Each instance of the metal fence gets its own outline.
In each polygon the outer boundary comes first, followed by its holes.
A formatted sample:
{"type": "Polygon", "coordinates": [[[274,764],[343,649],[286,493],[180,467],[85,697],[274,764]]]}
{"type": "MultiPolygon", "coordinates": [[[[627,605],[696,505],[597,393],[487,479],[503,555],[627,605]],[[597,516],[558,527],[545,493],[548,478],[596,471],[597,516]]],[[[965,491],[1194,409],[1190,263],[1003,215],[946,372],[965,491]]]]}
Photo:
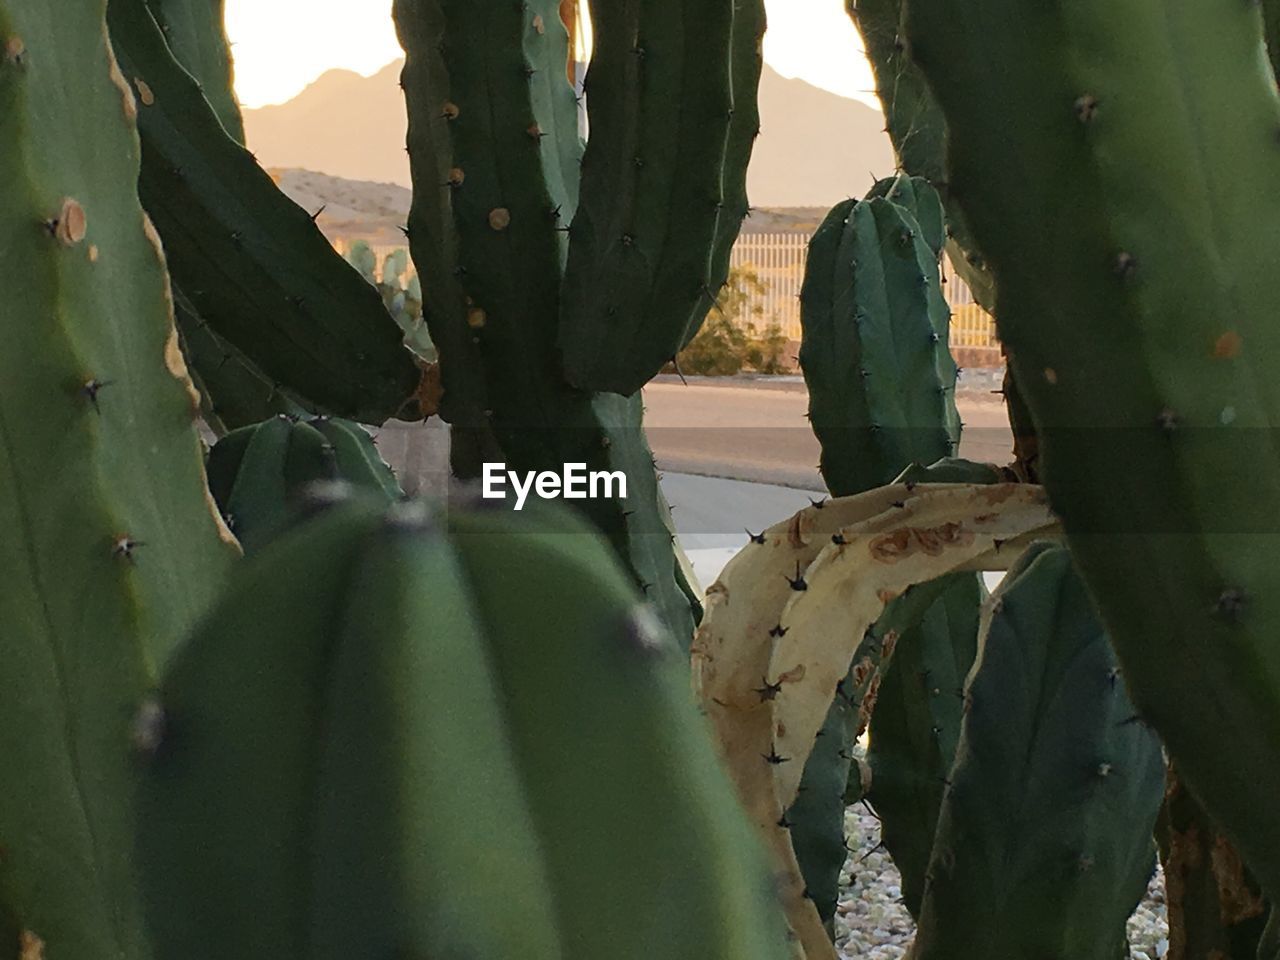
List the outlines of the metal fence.
{"type": "MultiPolygon", "coordinates": [[[[746,289],[746,316],[759,327],[776,323],[790,339],[800,339],[800,295],[809,236],[797,233],[773,233],[769,234],[742,234],[732,252],[731,267],[755,273],[764,290],[746,289]]],[[[997,347],[992,318],[974,303],[972,294],[965,283],[957,276],[945,256],[943,262],[944,294],[952,312],[951,342],[954,346],[977,347],[997,347]]]]}
{"type": "MultiPolygon", "coordinates": [[[[752,272],[761,286],[748,285],[742,320],[755,325],[759,333],[775,322],[788,339],[800,340],[800,297],[809,234],[793,233],[749,233],[740,235],[732,251],[731,267],[752,272]]],[[[944,294],[952,310],[951,343],[953,347],[994,348],[998,346],[992,318],[973,301],[972,294],[944,256],[943,266],[944,294]]],[[[379,274],[387,256],[398,248],[394,245],[369,245],[377,258],[379,274]]],[[[336,248],[345,255],[351,244],[340,238],[333,241],[336,248]]]]}

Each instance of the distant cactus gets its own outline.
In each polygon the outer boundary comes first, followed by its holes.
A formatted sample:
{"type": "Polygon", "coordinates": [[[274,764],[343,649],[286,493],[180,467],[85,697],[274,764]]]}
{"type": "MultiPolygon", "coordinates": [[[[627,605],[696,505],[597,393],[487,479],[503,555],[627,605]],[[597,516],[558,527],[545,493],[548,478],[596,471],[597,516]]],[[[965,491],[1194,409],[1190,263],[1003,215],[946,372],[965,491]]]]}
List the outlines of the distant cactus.
{"type": "Polygon", "coordinates": [[[900,187],[893,182],[864,202],[844,201],[830,213],[811,241],[801,301],[802,337],[800,359],[810,397],[809,420],[822,445],[821,470],[829,490],[836,496],[854,494],[890,482],[910,463],[928,464],[956,453],[961,428],[954,398],[957,369],[949,348],[950,313],[942,293],[938,259],[942,228],[941,207],[928,183],[904,179],[900,187]],[[929,214],[924,227],[909,206],[900,206],[891,193],[911,189],[911,197],[899,196],[929,214]]]}
{"type": "Polygon", "coordinates": [[[380,274],[377,269],[377,258],[369,244],[363,240],[355,240],[346,253],[348,262],[378,290],[384,305],[404,334],[405,344],[422,361],[436,361],[437,355],[423,316],[422,286],[416,272],[410,274],[409,251],[403,248],[395,249],[384,258],[380,274]]]}
{"type": "Polygon", "coordinates": [[[229,527],[233,530],[247,553],[254,553],[285,528],[310,485],[338,481],[376,497],[388,504],[404,496],[390,468],[380,458],[370,436],[355,423],[324,418],[304,419],[281,416],[228,433],[211,449],[208,460],[209,488],[229,527]]]}

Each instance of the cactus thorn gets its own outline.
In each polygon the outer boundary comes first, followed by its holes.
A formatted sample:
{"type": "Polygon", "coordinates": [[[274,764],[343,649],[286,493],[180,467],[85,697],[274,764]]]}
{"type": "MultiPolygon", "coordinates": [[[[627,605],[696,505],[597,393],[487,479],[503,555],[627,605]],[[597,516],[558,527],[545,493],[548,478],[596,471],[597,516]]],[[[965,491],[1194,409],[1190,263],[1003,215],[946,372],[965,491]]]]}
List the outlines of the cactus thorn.
{"type": "Polygon", "coordinates": [[[1215,612],[1219,618],[1231,624],[1236,624],[1241,620],[1248,602],[1248,598],[1244,591],[1237,588],[1227,588],[1222,591],[1215,604],[1215,612]]]}
{"type": "Polygon", "coordinates": [[[1181,422],[1179,417],[1176,412],[1166,406],[1157,416],[1156,423],[1160,429],[1167,433],[1172,433],[1177,429],[1181,422]]]}
{"type": "Polygon", "coordinates": [[[135,561],[134,555],[137,549],[145,544],[127,535],[122,535],[114,540],[112,546],[112,556],[116,559],[131,563],[135,561]]]}
{"type": "Polygon", "coordinates": [[[835,545],[840,546],[847,545],[848,542],[841,532],[837,532],[831,536],[831,542],[835,545]]]}
{"type": "Polygon", "coordinates": [[[810,503],[814,509],[822,509],[826,506],[827,498],[823,497],[816,501],[810,498],[810,503]]]}
{"type": "Polygon", "coordinates": [[[166,713],[160,701],[153,696],[144,700],[137,709],[132,720],[130,730],[130,738],[134,749],[137,753],[148,756],[154,756],[163,744],[167,723],[166,713]]]}
{"type": "Polygon", "coordinates": [[[744,530],[748,535],[750,543],[757,544],[763,544],[767,542],[764,533],[757,534],[753,533],[748,529],[744,530]]]}
{"type": "Polygon", "coordinates": [[[89,401],[97,412],[100,412],[98,405],[98,395],[101,390],[106,387],[112,385],[113,381],[104,381],[94,378],[90,378],[79,389],[79,394],[89,401]]]}
{"type": "Polygon", "coordinates": [[[799,561],[796,562],[796,574],[795,578],[788,577],[784,576],[790,585],[792,590],[798,592],[807,590],[808,586],[804,578],[799,561]]]}
{"type": "Polygon", "coordinates": [[[785,636],[789,629],[790,628],[783,627],[780,623],[769,630],[769,636],[776,639],[779,639],[785,636]]]}
{"type": "Polygon", "coordinates": [[[782,690],[782,686],[781,682],[775,683],[769,683],[766,678],[762,678],[763,687],[753,690],[759,697],[761,703],[775,700],[777,696],[782,690]]]}
{"type": "Polygon", "coordinates": [[[770,765],[779,765],[783,763],[788,762],[790,758],[778,755],[775,747],[771,747],[770,753],[762,756],[770,765]]]}
{"type": "Polygon", "coordinates": [[[327,204],[322,204],[310,217],[313,223],[317,222],[319,217],[324,213],[327,208],[327,204]]]}

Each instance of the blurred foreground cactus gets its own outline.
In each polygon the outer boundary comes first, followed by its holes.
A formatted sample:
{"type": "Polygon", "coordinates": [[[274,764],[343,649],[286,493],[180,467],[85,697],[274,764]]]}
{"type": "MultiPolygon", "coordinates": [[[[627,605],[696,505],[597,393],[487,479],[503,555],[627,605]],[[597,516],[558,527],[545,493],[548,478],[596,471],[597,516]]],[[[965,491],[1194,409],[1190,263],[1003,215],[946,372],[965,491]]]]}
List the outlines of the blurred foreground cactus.
{"type": "Polygon", "coordinates": [[[138,834],[150,916],[160,956],[311,958],[402,955],[644,960],[784,960],[788,954],[765,863],[715,761],[688,691],[679,645],[646,608],[603,542],[559,510],[514,517],[497,510],[356,501],[333,508],[240,566],[227,592],[167,671],[152,704],[160,725],[144,774],[138,834]]]}

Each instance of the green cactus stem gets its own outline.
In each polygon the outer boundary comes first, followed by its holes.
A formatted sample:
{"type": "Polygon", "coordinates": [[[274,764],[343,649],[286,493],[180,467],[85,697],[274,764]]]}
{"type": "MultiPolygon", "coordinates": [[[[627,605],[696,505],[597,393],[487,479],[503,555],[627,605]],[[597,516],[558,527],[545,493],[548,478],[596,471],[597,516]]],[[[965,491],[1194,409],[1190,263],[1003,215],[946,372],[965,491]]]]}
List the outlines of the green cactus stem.
{"type": "Polygon", "coordinates": [[[0,956],[68,960],[146,960],[151,956],[137,892],[132,843],[133,750],[148,729],[133,721],[158,668],[213,598],[238,551],[207,497],[195,420],[198,402],[178,350],[162,250],[136,196],[139,157],[134,98],[121,79],[106,38],[102,4],[4,0],[0,6],[0,279],[5,347],[0,352],[0,612],[0,769],[0,956]]]}
{"type": "MultiPolygon", "coordinates": [[[[833,496],[850,495],[891,482],[910,462],[929,464],[955,453],[961,425],[953,400],[957,369],[949,350],[950,313],[941,292],[937,255],[928,242],[935,232],[925,232],[908,209],[883,196],[860,202],[845,201],[830,213],[811,241],[801,302],[803,334],[800,357],[810,395],[809,420],[822,446],[820,469],[833,496]]],[[[917,194],[932,190],[921,180],[913,186],[917,194]]]]}
{"type": "Polygon", "coordinates": [[[403,79],[410,116],[409,146],[416,187],[408,234],[415,263],[424,276],[442,278],[438,291],[428,282],[423,313],[440,359],[444,392],[441,414],[455,426],[455,469],[473,474],[495,446],[512,471],[561,471],[567,463],[584,463],[591,471],[626,471],[629,497],[582,501],[582,511],[618,550],[675,635],[688,644],[700,611],[679,571],[682,567],[643,431],[640,398],[595,396],[567,384],[557,339],[563,274],[569,242],[565,229],[577,210],[579,161],[582,155],[577,105],[564,73],[569,41],[554,0],[494,7],[453,0],[398,0],[394,13],[407,58],[403,79]]]}
{"type": "Polygon", "coordinates": [[[1081,960],[1114,960],[1127,954],[1126,921],[1143,896],[1156,863],[1152,831],[1163,794],[1164,764],[1160,740],[1135,715],[1106,633],[1064,546],[1038,543],[1024,555],[985,606],[977,659],[964,691],[964,718],[933,845],[913,956],[922,960],[970,957],[976,952],[995,957],[1069,957],[1081,960]]]}
{"type": "Polygon", "coordinates": [[[689,691],[684,660],[591,528],[564,514],[536,510],[519,516],[453,505],[445,515],[415,503],[386,508],[357,503],[333,508],[244,563],[226,595],[168,672],[156,698],[167,731],[147,769],[139,831],[157,940],[164,954],[199,960],[261,954],[288,960],[377,955],[527,957],[539,960],[782,960],[790,955],[763,858],[714,756],[689,691]]]}
{"type": "Polygon", "coordinates": [[[907,909],[918,918],[939,813],[960,732],[965,679],[976,656],[980,608],[986,592],[980,578],[972,574],[957,574],[946,579],[941,598],[927,608],[918,624],[899,634],[890,662],[881,669],[882,678],[871,723],[867,759],[872,775],[869,800],[881,822],[881,840],[900,872],[902,896],[907,909]]]}
{"type": "Polygon", "coordinates": [[[745,174],[758,128],[758,114],[746,104],[754,102],[760,74],[764,13],[762,0],[701,0],[668,2],[640,6],[593,1],[591,8],[595,47],[585,81],[591,136],[582,164],[581,204],[572,220],[559,335],[568,380],[579,387],[629,395],[637,391],[696,334],[728,276],[728,251],[746,214],[745,174]]]}
{"type": "Polygon", "coordinates": [[[146,0],[149,9],[159,25],[174,56],[197,81],[228,135],[240,144],[245,142],[244,125],[239,103],[234,91],[234,68],[229,40],[225,28],[225,0],[146,0]]]}
{"type": "Polygon", "coordinates": [[[110,0],[108,15],[112,38],[124,75],[137,97],[144,156],[138,191],[164,242],[170,271],[198,314],[268,376],[328,413],[379,424],[399,412],[417,386],[419,374],[379,296],[343,261],[306,212],[286,197],[245,148],[229,136],[196,82],[175,59],[144,0],[110,0]]]}
{"type": "Polygon", "coordinates": [[[1195,5],[1001,0],[978,7],[950,0],[912,0],[907,17],[909,44],[947,119],[948,181],[997,277],[999,330],[1038,432],[1041,474],[1120,657],[1137,710],[1161,735],[1184,780],[1240,846],[1240,852],[1273,898],[1280,892],[1280,825],[1270,813],[1280,786],[1280,648],[1273,642],[1280,604],[1276,517],[1280,515],[1280,478],[1269,466],[1230,480],[1232,465],[1269,461],[1280,405],[1272,374],[1280,358],[1280,292],[1271,275],[1280,240],[1280,168],[1275,161],[1280,101],[1266,58],[1259,9],[1225,0],[1195,5]]]}

